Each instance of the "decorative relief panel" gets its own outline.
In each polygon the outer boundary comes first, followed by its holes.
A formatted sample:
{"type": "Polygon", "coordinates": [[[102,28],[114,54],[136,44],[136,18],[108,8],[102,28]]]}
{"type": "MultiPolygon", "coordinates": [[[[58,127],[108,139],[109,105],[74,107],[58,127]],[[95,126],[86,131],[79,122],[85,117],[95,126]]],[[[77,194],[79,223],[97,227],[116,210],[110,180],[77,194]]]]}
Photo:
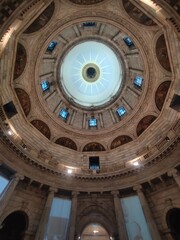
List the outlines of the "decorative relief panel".
{"type": "Polygon", "coordinates": [[[75,142],[74,141],[70,139],[65,137],[60,137],[62,138],[58,138],[55,142],[55,143],[68,148],[75,150],[77,150],[77,146],[75,142]]]}
{"type": "Polygon", "coordinates": [[[123,136],[119,136],[112,141],[111,145],[111,149],[113,149],[125,144],[133,140],[132,139],[132,138],[126,135],[121,135],[123,136]]]}
{"type": "Polygon", "coordinates": [[[26,65],[27,60],[27,56],[26,51],[23,45],[19,43],[18,42],[16,56],[14,71],[14,79],[18,78],[23,72],[26,65]]]}
{"type": "Polygon", "coordinates": [[[88,143],[88,144],[84,146],[83,151],[84,152],[100,151],[105,151],[105,150],[104,146],[99,143],[93,142],[92,143],[88,143]]]}
{"type": "Polygon", "coordinates": [[[155,101],[156,105],[160,112],[162,108],[166,97],[168,91],[171,83],[171,81],[166,81],[162,83],[161,83],[157,89],[155,95],[155,101]]]}
{"type": "Polygon", "coordinates": [[[27,34],[35,32],[41,29],[42,28],[48,23],[52,16],[54,12],[55,6],[54,2],[53,2],[40,14],[41,15],[37,17],[39,18],[36,18],[32,24],[23,32],[26,33],[27,33],[27,34]]]}
{"type": "Polygon", "coordinates": [[[159,62],[163,68],[170,72],[171,72],[171,69],[169,60],[168,53],[165,40],[164,35],[161,35],[158,39],[156,45],[156,52],[157,58],[159,61],[159,62]]]}
{"type": "Polygon", "coordinates": [[[16,93],[22,108],[26,116],[28,116],[29,113],[31,109],[31,104],[29,96],[24,90],[19,88],[15,88],[16,93]]]}
{"type": "Polygon", "coordinates": [[[142,134],[152,123],[156,118],[156,117],[152,115],[149,115],[140,120],[140,122],[138,124],[136,131],[138,136],[142,134]]]}
{"type": "Polygon", "coordinates": [[[40,131],[43,135],[49,139],[50,139],[51,135],[50,129],[49,128],[47,124],[40,120],[36,120],[38,119],[31,121],[31,124],[40,131]]]}
{"type": "Polygon", "coordinates": [[[125,9],[131,18],[135,20],[137,22],[143,24],[147,26],[153,26],[157,24],[150,18],[134,5],[128,0],[123,0],[123,4],[125,9]]]}

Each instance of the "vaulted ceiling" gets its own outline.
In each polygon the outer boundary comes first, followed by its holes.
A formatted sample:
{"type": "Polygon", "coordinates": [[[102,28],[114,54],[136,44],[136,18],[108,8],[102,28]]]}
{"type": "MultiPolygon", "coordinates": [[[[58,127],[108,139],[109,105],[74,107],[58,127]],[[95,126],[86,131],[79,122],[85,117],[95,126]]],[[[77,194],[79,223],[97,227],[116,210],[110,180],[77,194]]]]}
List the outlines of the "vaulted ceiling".
{"type": "MultiPolygon", "coordinates": [[[[178,111],[170,106],[174,96],[180,94],[179,83],[179,6],[177,1],[168,1],[91,0],[87,1],[79,0],[68,1],[64,0],[44,1],[35,1],[11,3],[7,1],[3,1],[0,6],[1,62],[0,70],[1,92],[1,149],[7,165],[27,176],[46,183],[60,184],[64,188],[85,190],[87,186],[93,190],[102,189],[106,186],[110,189],[116,186],[121,179],[122,186],[131,186],[135,180],[144,181],[153,176],[166,172],[168,168],[178,165],[180,121],[178,111]],[[105,102],[99,105],[94,104],[84,105],[68,95],[63,83],[68,79],[61,74],[67,54],[78,44],[93,42],[105,44],[117,57],[122,71],[122,80],[115,94],[105,102]],[[89,157],[98,156],[100,160],[100,170],[97,174],[89,169],[89,157]],[[109,186],[109,179],[114,182],[115,186],[109,186]],[[72,172],[71,176],[67,173],[70,168],[72,172]]],[[[86,61],[96,72],[100,69],[107,68],[103,64],[104,59],[100,59],[100,50],[96,50],[95,57],[91,57],[91,46],[83,51],[84,58],[90,53],[90,60],[86,61]]],[[[66,68],[65,72],[69,74],[78,68],[80,73],[84,66],[79,58],[75,58],[66,68]]],[[[111,86],[118,73],[117,67],[107,81],[111,86]]],[[[88,81],[82,89],[92,86],[88,81]]],[[[110,61],[110,56],[105,59],[110,61]]]]}

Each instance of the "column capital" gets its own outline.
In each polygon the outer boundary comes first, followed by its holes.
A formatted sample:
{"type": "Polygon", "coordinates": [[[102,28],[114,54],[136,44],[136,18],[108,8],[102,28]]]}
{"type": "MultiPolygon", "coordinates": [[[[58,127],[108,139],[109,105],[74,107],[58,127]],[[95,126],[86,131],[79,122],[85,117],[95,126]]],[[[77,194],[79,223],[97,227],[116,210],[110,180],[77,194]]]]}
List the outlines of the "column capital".
{"type": "Polygon", "coordinates": [[[49,189],[49,193],[55,193],[59,190],[56,188],[51,186],[49,189]]]}
{"type": "Polygon", "coordinates": [[[115,199],[116,197],[119,198],[119,191],[115,190],[117,191],[111,191],[111,193],[114,197],[115,199]]]}
{"type": "Polygon", "coordinates": [[[18,180],[17,181],[25,179],[23,178],[25,177],[21,174],[17,172],[18,173],[15,173],[12,177],[12,179],[18,180]]]}
{"type": "Polygon", "coordinates": [[[71,193],[73,198],[75,198],[81,193],[77,191],[72,191],[72,193],[71,193]]]}
{"type": "Polygon", "coordinates": [[[167,173],[169,177],[173,176],[174,178],[178,176],[178,172],[177,169],[173,168],[174,169],[170,169],[167,173]]]}
{"type": "Polygon", "coordinates": [[[142,192],[142,187],[139,183],[139,185],[135,185],[133,188],[134,191],[138,192],[142,192]]]}

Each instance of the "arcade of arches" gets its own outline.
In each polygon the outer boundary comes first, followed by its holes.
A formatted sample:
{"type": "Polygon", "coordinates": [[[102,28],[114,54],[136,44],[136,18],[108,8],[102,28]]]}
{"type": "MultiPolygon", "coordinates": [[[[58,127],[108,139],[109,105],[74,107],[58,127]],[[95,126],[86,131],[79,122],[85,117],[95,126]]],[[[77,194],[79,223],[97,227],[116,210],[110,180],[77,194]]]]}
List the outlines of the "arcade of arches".
{"type": "Polygon", "coordinates": [[[0,239],[5,240],[116,240],[180,240],[180,87],[180,1],[176,0],[1,0],[0,5],[0,239]]]}

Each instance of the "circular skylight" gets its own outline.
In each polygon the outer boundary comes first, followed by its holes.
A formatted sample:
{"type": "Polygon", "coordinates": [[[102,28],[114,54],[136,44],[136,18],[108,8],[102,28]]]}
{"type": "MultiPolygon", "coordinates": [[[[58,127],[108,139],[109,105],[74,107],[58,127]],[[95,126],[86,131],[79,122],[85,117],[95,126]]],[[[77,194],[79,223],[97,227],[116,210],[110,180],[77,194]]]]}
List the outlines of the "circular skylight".
{"type": "Polygon", "coordinates": [[[116,94],[120,88],[122,80],[122,68],[117,56],[113,50],[109,47],[103,43],[98,42],[94,41],[86,41],[75,46],[69,50],[65,57],[61,66],[60,77],[61,85],[68,96],[71,99],[76,103],[86,107],[99,106],[104,104],[113,98],[116,94]]]}

